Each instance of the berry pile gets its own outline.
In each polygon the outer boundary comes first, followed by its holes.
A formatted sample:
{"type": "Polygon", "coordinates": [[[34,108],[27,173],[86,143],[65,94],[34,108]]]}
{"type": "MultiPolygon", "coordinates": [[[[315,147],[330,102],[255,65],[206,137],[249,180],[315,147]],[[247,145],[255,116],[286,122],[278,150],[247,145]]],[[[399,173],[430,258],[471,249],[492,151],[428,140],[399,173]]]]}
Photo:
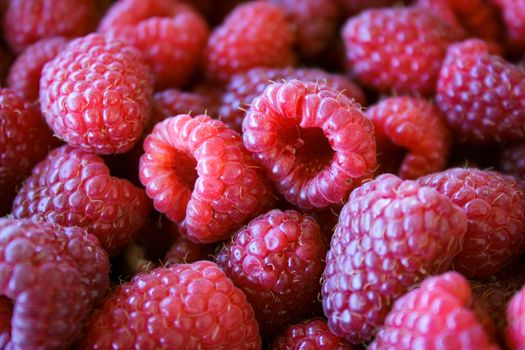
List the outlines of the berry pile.
{"type": "Polygon", "coordinates": [[[0,349],[160,350],[358,350],[524,350],[525,341],[525,0],[4,0],[0,2],[3,29],[0,34],[0,349]]]}

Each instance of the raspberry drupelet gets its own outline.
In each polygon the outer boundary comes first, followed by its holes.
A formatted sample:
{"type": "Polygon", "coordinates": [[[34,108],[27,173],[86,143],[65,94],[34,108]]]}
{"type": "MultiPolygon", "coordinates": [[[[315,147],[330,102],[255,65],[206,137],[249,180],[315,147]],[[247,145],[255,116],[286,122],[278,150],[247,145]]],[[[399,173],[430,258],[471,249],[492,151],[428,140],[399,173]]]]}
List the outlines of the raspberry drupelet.
{"type": "Polygon", "coordinates": [[[507,319],[506,340],[507,345],[510,350],[520,350],[525,349],[525,285],[512,298],[507,306],[506,315],[507,319]]]}

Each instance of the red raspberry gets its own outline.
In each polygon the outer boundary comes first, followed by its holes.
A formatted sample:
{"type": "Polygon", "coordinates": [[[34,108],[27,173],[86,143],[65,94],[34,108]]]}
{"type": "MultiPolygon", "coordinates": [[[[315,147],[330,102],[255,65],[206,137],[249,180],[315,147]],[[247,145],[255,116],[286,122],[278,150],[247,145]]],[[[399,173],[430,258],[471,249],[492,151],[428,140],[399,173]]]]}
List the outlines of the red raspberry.
{"type": "Polygon", "coordinates": [[[66,38],[60,37],[43,39],[31,45],[25,49],[21,55],[19,55],[11,67],[7,79],[7,83],[9,87],[16,90],[30,100],[37,100],[39,96],[39,84],[42,70],[45,64],[57,56],[58,53],[63,50],[67,42],[66,38]]]}
{"type": "Polygon", "coordinates": [[[51,133],[37,107],[20,96],[14,91],[10,89],[0,89],[0,217],[10,210],[15,195],[15,191],[22,182],[30,173],[34,165],[45,157],[50,147],[54,144],[51,133]]]}
{"type": "Polygon", "coordinates": [[[171,247],[164,258],[165,264],[170,265],[184,263],[192,263],[196,261],[203,260],[210,260],[210,256],[213,252],[215,245],[210,245],[198,244],[194,243],[187,238],[183,235],[178,235],[171,247]]]}
{"type": "Polygon", "coordinates": [[[364,84],[382,92],[394,92],[404,94],[420,94],[426,96],[433,95],[440,68],[448,46],[454,39],[452,32],[447,25],[424,9],[416,8],[389,8],[368,10],[355,17],[350,18],[344,27],[342,33],[346,49],[347,62],[354,75],[364,84]]]}
{"type": "Polygon", "coordinates": [[[306,83],[296,80],[290,82],[271,84],[265,90],[263,94],[254,99],[243,123],[244,143],[266,169],[270,178],[287,201],[302,208],[321,208],[342,202],[353,188],[372,174],[376,166],[376,147],[372,123],[364,116],[359,105],[345,96],[325,85],[310,82],[306,83]]]}
{"type": "Polygon", "coordinates": [[[399,172],[400,177],[406,179],[415,179],[419,177],[442,169],[446,166],[447,158],[450,149],[451,139],[445,122],[439,111],[432,102],[423,99],[410,97],[391,97],[383,100],[370,108],[366,114],[373,121],[378,145],[378,152],[380,156],[379,164],[382,164],[381,154],[389,162],[387,155],[397,149],[406,149],[405,154],[395,168],[395,172],[399,172]]]}
{"type": "Polygon", "coordinates": [[[337,0],[342,6],[346,11],[346,13],[350,15],[358,13],[366,9],[370,8],[385,7],[393,5],[399,2],[399,0],[337,0]]]}
{"type": "Polygon", "coordinates": [[[521,181],[525,181],[525,143],[515,143],[517,144],[512,144],[504,148],[499,158],[499,167],[504,174],[510,174],[514,176],[521,181]]]}
{"type": "Polygon", "coordinates": [[[225,82],[234,74],[246,71],[255,67],[284,67],[292,64],[294,60],[292,49],[294,38],[291,25],[287,19],[284,9],[271,3],[257,1],[237,6],[228,16],[222,24],[214,30],[209,40],[207,49],[205,51],[205,68],[209,78],[225,82]]]}
{"type": "Polygon", "coordinates": [[[261,349],[261,340],[252,307],[248,304],[244,295],[218,267],[212,262],[199,261],[192,264],[181,264],[166,268],[159,268],[147,274],[139,274],[129,283],[121,285],[105,302],[101,310],[94,314],[88,327],[87,333],[80,349],[184,349],[261,349]]]}
{"type": "Polygon", "coordinates": [[[7,11],[5,14],[4,22],[5,38],[14,52],[20,53],[28,46],[42,39],[57,36],[64,36],[70,38],[84,35],[95,29],[98,18],[97,0],[9,0],[7,11]]]}
{"type": "Polygon", "coordinates": [[[257,218],[234,235],[231,242],[226,243],[214,260],[246,295],[248,300],[255,310],[255,314],[263,333],[269,335],[281,330],[287,325],[300,320],[314,310],[320,290],[319,280],[324,266],[323,260],[326,252],[319,226],[311,217],[302,215],[292,210],[287,211],[273,210],[257,218]]]}
{"type": "Polygon", "coordinates": [[[269,349],[272,350],[305,350],[309,349],[330,350],[350,350],[354,349],[351,344],[331,333],[325,320],[323,319],[310,319],[288,327],[284,334],[277,338],[269,349]]]}
{"type": "Polygon", "coordinates": [[[18,218],[33,217],[38,217],[46,221],[66,226],[77,226],[85,228],[88,232],[94,234],[100,241],[102,246],[111,254],[134,239],[138,231],[144,224],[150,211],[150,204],[147,197],[143,191],[125,180],[111,177],[108,169],[101,158],[94,154],[65,145],[49,153],[46,159],[35,166],[30,177],[26,180],[15,198],[13,209],[14,216],[18,218]]]}
{"type": "Polygon", "coordinates": [[[500,8],[505,26],[508,46],[509,50],[518,53],[523,53],[525,49],[525,3],[521,0],[492,0],[493,3],[500,8]]]}
{"type": "Polygon", "coordinates": [[[354,99],[362,105],[366,104],[364,93],[359,86],[343,75],[339,74],[331,74],[319,69],[305,68],[255,68],[245,72],[234,75],[231,79],[222,98],[222,105],[219,110],[219,114],[224,122],[236,130],[240,131],[245,114],[245,108],[249,107],[253,99],[264,92],[264,90],[270,83],[296,79],[303,81],[320,82],[329,86],[338,91],[342,91],[347,96],[354,99]]]}
{"type": "Polygon", "coordinates": [[[468,219],[468,229],[465,236],[463,248],[454,260],[454,268],[470,277],[485,277],[493,275],[515,258],[522,254],[525,247],[525,194],[522,187],[514,178],[504,176],[496,172],[461,168],[452,168],[442,172],[429,175],[418,180],[420,184],[434,188],[447,197],[455,204],[463,209],[468,219]]]}
{"type": "Polygon", "coordinates": [[[495,141],[521,139],[525,138],[525,70],[507,62],[501,57],[490,54],[486,43],[475,38],[458,44],[451,45],[441,71],[437,87],[436,103],[448,120],[449,124],[461,139],[477,143],[490,143],[495,141]]]}
{"type": "Polygon", "coordinates": [[[525,349],[525,285],[521,290],[514,295],[508,305],[506,314],[507,316],[507,322],[508,326],[506,330],[506,337],[508,348],[512,350],[521,350],[525,349]]]}
{"type": "Polygon", "coordinates": [[[28,220],[0,219],[0,264],[2,272],[0,279],[0,291],[2,303],[3,322],[8,321],[9,333],[3,328],[0,342],[4,344],[3,349],[66,349],[80,334],[85,319],[93,303],[103,296],[108,286],[109,263],[107,255],[100,247],[96,238],[79,228],[66,228],[46,223],[38,223],[28,220]]]}
{"type": "Polygon", "coordinates": [[[451,265],[453,258],[460,250],[467,223],[465,214],[447,198],[431,188],[421,186],[416,182],[408,180],[403,181],[394,175],[382,175],[358,188],[351,193],[347,204],[342,209],[326,260],[322,291],[324,309],[331,330],[337,335],[346,337],[350,342],[357,344],[372,338],[378,326],[382,324],[393,302],[411,286],[430,274],[446,271],[451,265]]]}
{"type": "Polygon", "coordinates": [[[491,340],[469,306],[471,299],[471,292],[467,279],[455,272],[450,272],[426,279],[419,287],[409,292],[397,300],[385,321],[385,325],[379,332],[369,350],[394,349],[419,349],[423,350],[446,349],[481,350],[496,350],[500,349],[491,340]]]}
{"type": "Polygon", "coordinates": [[[141,158],[139,171],[140,179],[158,211],[167,215],[169,219],[177,223],[188,238],[196,243],[210,243],[229,238],[233,231],[274,203],[274,198],[261,172],[253,162],[250,155],[243,146],[240,136],[221,122],[202,115],[193,118],[188,115],[179,115],[158,123],[144,142],[145,153],[141,158]]]}
{"type": "Polygon", "coordinates": [[[119,41],[107,39],[97,34],[92,34],[69,43],[65,50],[44,66],[40,83],[40,95],[41,109],[48,123],[58,136],[62,138],[71,145],[102,154],[123,153],[131,149],[141,134],[148,117],[149,109],[149,100],[152,93],[150,74],[147,66],[143,63],[142,56],[137,50],[119,41]]]}

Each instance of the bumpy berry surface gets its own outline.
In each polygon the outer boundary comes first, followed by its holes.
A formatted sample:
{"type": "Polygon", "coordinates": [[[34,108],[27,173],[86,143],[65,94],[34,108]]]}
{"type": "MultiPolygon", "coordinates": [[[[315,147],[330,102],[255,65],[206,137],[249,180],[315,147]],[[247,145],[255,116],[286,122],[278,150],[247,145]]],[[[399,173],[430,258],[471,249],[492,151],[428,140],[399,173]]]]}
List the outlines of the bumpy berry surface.
{"type": "Polygon", "coordinates": [[[512,175],[516,177],[521,181],[525,181],[525,143],[516,143],[505,147],[501,154],[499,158],[499,167],[504,174],[508,174],[512,175]]]}
{"type": "Polygon", "coordinates": [[[244,143],[266,170],[269,177],[288,202],[303,208],[321,208],[342,202],[351,190],[372,174],[376,166],[376,147],[372,123],[364,115],[359,105],[341,93],[323,84],[294,80],[286,83],[276,83],[269,85],[261,95],[254,99],[243,123],[243,133],[244,143]]]}
{"type": "Polygon", "coordinates": [[[166,268],[157,268],[150,273],[136,275],[131,282],[121,285],[105,302],[100,311],[94,314],[91,320],[81,349],[107,349],[111,348],[128,349],[136,348],[145,349],[261,349],[261,340],[252,307],[248,304],[244,295],[214,263],[201,261],[191,264],[181,264],[166,268]]]}
{"type": "Polygon", "coordinates": [[[248,300],[253,307],[263,333],[274,334],[292,322],[297,322],[310,313],[317,302],[320,286],[319,282],[324,266],[323,260],[326,252],[319,226],[312,217],[304,216],[293,210],[285,211],[273,210],[249,222],[248,226],[237,232],[233,237],[217,254],[215,261],[246,295],[248,300]]]}
{"type": "Polygon", "coordinates": [[[295,79],[303,81],[317,82],[325,84],[338,91],[355,100],[362,105],[366,104],[364,93],[359,86],[343,75],[333,74],[328,73],[320,69],[306,68],[255,68],[245,72],[234,75],[230,80],[225,92],[222,97],[222,105],[219,110],[219,115],[223,121],[236,130],[240,131],[242,128],[242,122],[246,113],[245,110],[248,109],[254,98],[263,93],[265,88],[271,83],[295,79]]]}
{"type": "Polygon", "coordinates": [[[47,62],[51,60],[66,46],[67,40],[62,37],[54,37],[56,38],[43,39],[26,48],[16,59],[10,69],[7,79],[8,86],[22,94],[29,100],[37,100],[39,96],[39,85],[42,69],[47,62]]]}
{"type": "Polygon", "coordinates": [[[464,210],[468,219],[468,229],[466,233],[462,250],[456,257],[454,263],[454,268],[470,277],[484,277],[492,275],[500,270],[507,264],[522,253],[525,246],[525,194],[522,187],[514,178],[505,176],[496,172],[461,168],[451,168],[440,173],[432,174],[418,180],[420,184],[434,188],[447,197],[455,204],[464,210]]]}
{"type": "Polygon", "coordinates": [[[507,62],[502,58],[489,53],[486,43],[475,38],[458,44],[451,45],[440,73],[437,88],[436,102],[443,114],[447,117],[449,125],[456,133],[458,138],[477,143],[488,143],[496,141],[521,139],[525,138],[525,70],[507,62]]]}
{"type": "Polygon", "coordinates": [[[389,161],[388,157],[393,148],[405,149],[406,153],[397,165],[394,171],[398,172],[400,177],[406,179],[415,179],[421,176],[443,169],[446,165],[451,139],[445,120],[432,102],[420,98],[404,97],[391,97],[381,101],[367,110],[366,115],[373,121],[378,145],[378,156],[380,166],[384,161],[389,161]]]}
{"type": "Polygon", "coordinates": [[[48,123],[56,134],[71,145],[102,154],[122,153],[131,149],[141,134],[148,117],[152,87],[150,72],[139,51],[128,45],[116,40],[111,40],[97,34],[91,34],[70,42],[64,50],[44,66],[40,83],[40,97],[41,109],[48,123]]]}
{"type": "Polygon", "coordinates": [[[237,6],[228,16],[223,23],[214,30],[209,40],[205,53],[205,69],[209,78],[225,82],[234,74],[246,71],[255,67],[284,67],[290,65],[294,62],[294,56],[292,50],[294,39],[291,23],[286,16],[285,10],[277,5],[266,2],[252,2],[237,6]]]}
{"type": "Polygon", "coordinates": [[[145,154],[141,158],[139,171],[140,179],[158,211],[167,215],[169,219],[180,224],[181,230],[195,243],[209,243],[229,238],[233,230],[240,227],[249,220],[274,203],[274,198],[264,178],[261,170],[257,167],[244,147],[240,135],[221,122],[204,115],[200,115],[193,118],[188,115],[181,115],[164,120],[157,124],[144,143],[145,154]]]}
{"type": "Polygon", "coordinates": [[[438,276],[428,278],[417,288],[404,295],[397,300],[385,321],[385,325],[379,332],[371,346],[370,350],[395,349],[419,349],[423,350],[446,349],[487,350],[496,350],[500,348],[494,344],[473,312],[469,307],[471,299],[471,291],[467,280],[461,275],[455,272],[449,272],[438,276]]]}
{"type": "Polygon", "coordinates": [[[523,53],[525,49],[525,2],[518,0],[494,0],[493,3],[499,6],[506,29],[507,41],[509,50],[518,53],[523,53]]]}
{"type": "Polygon", "coordinates": [[[65,349],[79,335],[91,306],[104,295],[108,286],[109,261],[107,255],[100,247],[96,238],[79,228],[66,228],[46,223],[38,223],[28,220],[0,219],[0,264],[2,272],[0,279],[2,325],[3,323],[1,340],[4,349],[65,349]],[[11,328],[7,334],[5,326],[11,328]]]}
{"type": "Polygon", "coordinates": [[[351,71],[363,84],[383,92],[391,92],[411,94],[419,94],[425,96],[433,94],[441,65],[446,53],[447,48],[454,38],[453,34],[447,25],[424,9],[414,8],[388,8],[368,10],[355,17],[349,18],[342,31],[342,35],[346,50],[347,63],[351,71]]]}
{"type": "Polygon", "coordinates": [[[151,208],[149,201],[144,191],[134,186],[126,180],[111,177],[108,169],[101,158],[94,154],[65,145],[49,153],[45,159],[34,167],[31,175],[24,183],[16,197],[13,206],[13,215],[18,218],[35,217],[64,226],[77,226],[85,228],[88,232],[95,235],[100,241],[102,246],[110,253],[114,253],[120,248],[134,239],[138,231],[144,224],[151,208]]]}
{"type": "Polygon", "coordinates": [[[403,181],[394,175],[388,174],[366,183],[352,192],[347,203],[342,209],[326,260],[322,291],[324,312],[329,321],[330,329],[337,335],[346,337],[349,341],[356,344],[371,339],[379,326],[381,326],[394,301],[411,286],[431,274],[447,270],[451,265],[453,258],[460,250],[463,237],[467,227],[466,216],[460,208],[452,204],[450,200],[432,188],[421,186],[416,182],[408,180],[403,181]]]}

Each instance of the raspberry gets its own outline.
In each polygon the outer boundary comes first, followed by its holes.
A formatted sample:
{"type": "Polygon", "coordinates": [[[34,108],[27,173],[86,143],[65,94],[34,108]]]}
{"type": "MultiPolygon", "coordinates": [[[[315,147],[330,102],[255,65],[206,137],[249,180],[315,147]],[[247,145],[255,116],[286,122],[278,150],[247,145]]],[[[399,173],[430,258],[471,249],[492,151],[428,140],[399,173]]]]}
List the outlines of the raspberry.
{"type": "Polygon", "coordinates": [[[346,49],[347,62],[354,75],[365,85],[383,92],[392,92],[406,94],[429,96],[433,95],[440,68],[448,46],[454,39],[453,34],[447,25],[424,9],[416,8],[388,8],[368,10],[355,17],[349,19],[343,29],[342,34],[346,49]]]}
{"type": "Polygon", "coordinates": [[[65,38],[61,37],[54,37],[56,38],[43,39],[31,45],[24,50],[22,54],[17,57],[10,69],[7,81],[8,86],[22,94],[29,100],[37,100],[39,96],[39,83],[42,70],[45,64],[54,58],[59,52],[63,50],[67,42],[65,38]]]}
{"type": "Polygon", "coordinates": [[[437,88],[436,102],[443,114],[447,117],[449,125],[461,139],[476,143],[490,143],[496,141],[521,139],[525,138],[525,70],[509,63],[499,56],[490,55],[487,45],[482,41],[474,39],[450,46],[439,77],[437,88]]]}
{"type": "Polygon", "coordinates": [[[214,30],[208,42],[208,46],[205,52],[205,69],[209,78],[225,82],[234,74],[246,71],[255,67],[284,67],[290,65],[294,62],[292,47],[295,38],[291,26],[286,17],[284,9],[271,3],[255,1],[237,6],[228,16],[222,24],[214,30]]]}
{"type": "Polygon", "coordinates": [[[525,348],[525,287],[524,287],[514,295],[508,305],[506,312],[508,326],[506,330],[506,338],[509,349],[514,350],[521,350],[525,348]]]}
{"type": "Polygon", "coordinates": [[[319,281],[324,267],[323,260],[326,252],[319,226],[311,217],[304,216],[293,210],[285,211],[273,210],[253,220],[248,226],[235,233],[230,243],[226,243],[214,260],[246,295],[249,302],[254,308],[256,317],[264,334],[273,334],[292,322],[299,321],[314,309],[320,289],[319,281]]]}
{"type": "Polygon", "coordinates": [[[338,91],[342,91],[347,96],[354,99],[359,103],[364,105],[366,102],[364,94],[360,87],[344,76],[339,74],[331,74],[319,69],[305,68],[255,68],[245,72],[234,75],[230,80],[222,99],[222,105],[219,110],[219,114],[224,122],[236,130],[240,131],[245,114],[244,108],[248,108],[254,98],[261,94],[270,83],[296,79],[303,81],[320,82],[329,86],[338,91]]]}
{"type": "Polygon", "coordinates": [[[409,292],[397,300],[387,318],[383,327],[370,347],[371,350],[390,349],[420,349],[424,350],[439,349],[490,350],[500,349],[491,340],[469,306],[471,295],[470,287],[466,279],[456,272],[449,272],[444,274],[426,279],[419,287],[409,292]]]}
{"type": "Polygon", "coordinates": [[[229,238],[233,231],[274,203],[274,198],[261,172],[255,165],[242,143],[240,136],[221,122],[202,115],[193,118],[188,115],[179,115],[158,123],[151,134],[147,136],[144,145],[145,154],[141,158],[139,171],[140,179],[158,211],[167,215],[169,219],[177,223],[190,240],[196,243],[210,243],[229,238]]]}
{"type": "Polygon", "coordinates": [[[331,333],[324,319],[310,319],[288,327],[284,334],[280,336],[275,340],[270,348],[272,350],[318,349],[327,350],[350,350],[354,349],[350,344],[343,339],[338,337],[331,333]]]}
{"type": "Polygon", "coordinates": [[[516,143],[508,146],[504,148],[499,158],[499,167],[504,174],[510,174],[514,176],[521,181],[525,181],[525,143],[516,143]]]}
{"type": "Polygon", "coordinates": [[[203,260],[209,260],[210,256],[213,252],[215,245],[208,245],[198,244],[194,243],[188,239],[183,235],[178,235],[171,247],[164,258],[165,264],[170,265],[184,263],[192,263],[196,261],[203,260]]]}
{"type": "Polygon", "coordinates": [[[416,182],[409,180],[403,181],[392,174],[382,175],[358,188],[351,193],[347,204],[342,209],[326,260],[322,291],[323,305],[331,331],[337,335],[346,337],[352,343],[358,343],[370,340],[374,334],[377,327],[381,326],[393,302],[412,285],[428,275],[445,271],[450,267],[454,257],[460,250],[467,223],[465,214],[447,198],[431,188],[421,186],[416,182]]]}
{"type": "Polygon", "coordinates": [[[90,308],[105,292],[108,286],[109,261],[107,255],[100,247],[96,238],[79,228],[66,228],[46,223],[36,223],[29,220],[0,219],[0,263],[2,274],[0,281],[2,320],[10,329],[8,334],[3,326],[1,340],[4,349],[65,349],[79,335],[90,308]]]}
{"type": "Polygon", "coordinates": [[[92,34],[70,42],[64,50],[44,66],[40,83],[40,99],[42,111],[53,131],[71,145],[102,154],[123,153],[131,149],[141,134],[148,117],[149,109],[149,100],[152,93],[150,74],[148,68],[143,62],[141,54],[135,49],[119,41],[107,39],[97,34],[92,34]]]}
{"type": "Polygon", "coordinates": [[[28,46],[42,39],[57,36],[64,36],[70,38],[84,35],[93,30],[96,25],[98,19],[97,0],[9,0],[7,9],[4,20],[4,29],[6,39],[13,51],[20,53],[28,46]]]}
{"type": "Polygon", "coordinates": [[[30,173],[34,165],[45,157],[50,147],[54,144],[51,133],[37,107],[20,96],[14,91],[10,89],[0,89],[0,217],[10,210],[17,188],[30,173]]]}
{"type": "Polygon", "coordinates": [[[261,340],[252,307],[247,303],[246,298],[213,262],[200,261],[195,263],[174,265],[169,268],[158,268],[147,274],[136,275],[131,282],[121,285],[105,302],[101,310],[94,314],[88,326],[88,330],[80,349],[184,349],[261,349],[261,340]]]}
{"type": "Polygon", "coordinates": [[[518,53],[523,53],[525,49],[525,3],[520,0],[493,0],[493,3],[499,7],[501,11],[506,30],[508,48],[512,51],[518,53]]]}
{"type": "Polygon", "coordinates": [[[342,202],[351,190],[372,174],[376,165],[376,148],[372,123],[365,117],[359,106],[352,100],[325,85],[310,82],[306,83],[295,80],[290,82],[271,84],[265,90],[263,94],[254,99],[243,123],[244,141],[246,146],[266,169],[270,178],[287,201],[302,208],[321,208],[342,202]]]}
{"type": "Polygon", "coordinates": [[[504,176],[496,172],[461,168],[452,168],[443,172],[429,175],[418,180],[420,184],[434,188],[447,197],[455,204],[463,209],[468,219],[468,228],[462,249],[455,259],[454,268],[470,277],[485,277],[493,275],[522,253],[525,246],[525,195],[521,186],[514,178],[504,176]]]}
{"type": "MultiPolygon", "coordinates": [[[[367,116],[373,121],[378,145],[378,153],[388,161],[388,154],[404,147],[407,151],[400,161],[401,165],[397,164],[396,173],[399,169],[399,177],[406,179],[415,179],[419,177],[442,169],[446,166],[447,158],[450,149],[451,139],[445,122],[439,111],[432,102],[420,98],[404,97],[391,97],[383,100],[370,108],[367,112],[367,116]]],[[[379,164],[383,163],[380,158],[379,164]]]]}
{"type": "Polygon", "coordinates": [[[111,254],[134,239],[139,229],[144,225],[150,210],[150,204],[147,197],[143,191],[125,180],[111,177],[108,169],[101,158],[94,154],[65,145],[49,153],[45,160],[36,165],[31,175],[24,183],[16,197],[13,206],[13,215],[18,218],[35,217],[64,226],[77,226],[85,228],[88,232],[95,235],[100,241],[102,246],[111,254]]]}

